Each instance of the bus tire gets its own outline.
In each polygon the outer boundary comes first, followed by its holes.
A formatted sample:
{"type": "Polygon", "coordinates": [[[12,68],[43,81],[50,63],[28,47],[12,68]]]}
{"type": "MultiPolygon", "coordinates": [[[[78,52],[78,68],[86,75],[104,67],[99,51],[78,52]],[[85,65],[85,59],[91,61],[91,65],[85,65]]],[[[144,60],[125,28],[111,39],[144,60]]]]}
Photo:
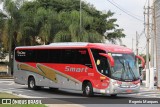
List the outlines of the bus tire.
{"type": "Polygon", "coordinates": [[[93,88],[91,83],[89,82],[88,82],[84,85],[83,90],[83,95],[89,97],[93,96],[93,88]]]}
{"type": "Polygon", "coordinates": [[[36,87],[36,83],[34,77],[29,77],[28,82],[28,88],[32,90],[36,90],[40,88],[37,86],[36,87]]]}

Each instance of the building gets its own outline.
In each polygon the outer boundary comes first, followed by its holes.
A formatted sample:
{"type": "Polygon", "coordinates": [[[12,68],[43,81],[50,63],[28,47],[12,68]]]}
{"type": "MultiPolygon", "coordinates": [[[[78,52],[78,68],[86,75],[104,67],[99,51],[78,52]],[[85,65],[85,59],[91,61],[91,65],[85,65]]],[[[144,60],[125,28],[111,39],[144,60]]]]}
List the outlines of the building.
{"type": "Polygon", "coordinates": [[[157,26],[156,31],[156,47],[157,45],[156,49],[157,55],[156,61],[157,59],[156,64],[157,62],[157,69],[156,67],[157,71],[158,75],[157,73],[158,80],[158,84],[157,85],[159,89],[160,87],[160,0],[155,0],[154,5],[155,3],[155,10],[156,24],[156,28],[157,26]]]}

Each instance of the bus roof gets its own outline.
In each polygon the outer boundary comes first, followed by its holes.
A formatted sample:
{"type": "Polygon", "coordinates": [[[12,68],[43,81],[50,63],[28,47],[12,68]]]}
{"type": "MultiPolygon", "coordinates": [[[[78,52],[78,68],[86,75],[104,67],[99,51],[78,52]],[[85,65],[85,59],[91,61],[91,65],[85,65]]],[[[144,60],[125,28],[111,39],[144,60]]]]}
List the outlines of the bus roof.
{"type": "Polygon", "coordinates": [[[97,43],[90,43],[89,42],[88,47],[92,48],[96,48],[106,50],[107,52],[120,53],[132,53],[134,52],[130,49],[126,47],[113,44],[109,44],[97,43]]]}
{"type": "Polygon", "coordinates": [[[133,53],[132,50],[126,47],[117,45],[109,44],[99,43],[95,43],[79,42],[65,42],[63,43],[52,43],[48,45],[31,46],[23,46],[15,48],[17,49],[38,49],[51,48],[49,49],[54,48],[77,48],[75,47],[79,48],[83,48],[85,47],[92,48],[101,49],[107,51],[107,52],[120,53],[133,53]]]}

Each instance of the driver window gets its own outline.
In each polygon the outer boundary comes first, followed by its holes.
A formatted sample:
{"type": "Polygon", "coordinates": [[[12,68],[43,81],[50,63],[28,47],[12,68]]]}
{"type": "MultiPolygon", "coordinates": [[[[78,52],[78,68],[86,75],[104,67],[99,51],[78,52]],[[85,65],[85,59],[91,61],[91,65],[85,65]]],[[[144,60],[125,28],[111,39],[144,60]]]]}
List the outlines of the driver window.
{"type": "Polygon", "coordinates": [[[97,65],[97,67],[98,71],[105,75],[108,75],[109,73],[109,68],[107,58],[103,56],[100,56],[99,59],[96,60],[100,63],[95,64],[97,65]]]}
{"type": "Polygon", "coordinates": [[[97,65],[97,70],[101,73],[107,76],[109,76],[109,66],[107,58],[103,56],[99,55],[99,53],[107,53],[105,51],[96,49],[93,49],[91,50],[95,61],[96,67],[97,65]]]}

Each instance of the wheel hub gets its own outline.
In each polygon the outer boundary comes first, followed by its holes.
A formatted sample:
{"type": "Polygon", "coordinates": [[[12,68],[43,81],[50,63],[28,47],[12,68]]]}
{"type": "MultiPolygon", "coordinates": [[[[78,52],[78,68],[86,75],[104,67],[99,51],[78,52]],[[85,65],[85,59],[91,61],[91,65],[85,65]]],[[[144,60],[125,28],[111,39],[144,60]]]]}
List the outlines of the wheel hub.
{"type": "Polygon", "coordinates": [[[85,90],[87,95],[89,95],[90,91],[90,87],[88,86],[86,86],[85,90]]]}
{"type": "Polygon", "coordinates": [[[34,81],[32,79],[30,82],[30,87],[33,88],[34,88],[34,81]]]}

